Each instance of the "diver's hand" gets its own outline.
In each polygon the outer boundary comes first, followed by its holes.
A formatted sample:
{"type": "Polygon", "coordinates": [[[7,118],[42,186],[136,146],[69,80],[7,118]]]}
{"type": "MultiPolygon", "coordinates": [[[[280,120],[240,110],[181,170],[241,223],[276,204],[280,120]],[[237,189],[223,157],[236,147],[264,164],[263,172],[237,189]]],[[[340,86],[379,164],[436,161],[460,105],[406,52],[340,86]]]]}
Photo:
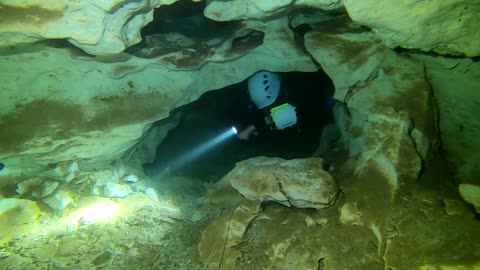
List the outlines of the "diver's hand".
{"type": "Polygon", "coordinates": [[[252,134],[257,135],[256,128],[254,125],[251,125],[239,133],[237,135],[238,138],[242,140],[248,140],[252,134]]]}

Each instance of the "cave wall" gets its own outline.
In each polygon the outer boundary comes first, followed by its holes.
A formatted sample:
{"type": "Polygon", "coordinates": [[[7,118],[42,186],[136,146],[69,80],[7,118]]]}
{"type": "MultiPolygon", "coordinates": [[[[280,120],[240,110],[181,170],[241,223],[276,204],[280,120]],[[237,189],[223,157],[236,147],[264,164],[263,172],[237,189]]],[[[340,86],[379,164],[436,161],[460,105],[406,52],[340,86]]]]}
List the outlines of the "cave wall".
{"type": "Polygon", "coordinates": [[[480,97],[479,93],[480,85],[480,65],[478,62],[468,58],[447,58],[424,55],[415,55],[425,66],[426,77],[432,87],[439,110],[439,122],[443,149],[445,154],[445,158],[456,168],[455,173],[456,181],[463,183],[480,184],[480,180],[478,177],[480,174],[480,142],[479,138],[480,130],[480,120],[478,116],[480,113],[480,97]]]}
{"type": "Polygon", "coordinates": [[[116,159],[137,141],[153,122],[167,117],[171,109],[194,100],[203,92],[239,82],[261,68],[276,71],[315,71],[318,67],[302,47],[295,44],[296,38],[289,25],[299,8],[307,11],[304,20],[314,27],[306,37],[307,50],[335,82],[337,99],[347,102],[350,108],[361,111],[389,113],[387,107],[393,107],[393,113],[408,112],[399,118],[413,117],[403,132],[409,137],[420,160],[425,159],[432,146],[436,146],[436,122],[440,123],[442,144],[448,158],[458,169],[458,180],[471,182],[479,168],[476,160],[478,127],[473,116],[477,101],[472,96],[478,84],[477,71],[478,61],[460,58],[478,56],[479,31],[472,22],[480,6],[474,1],[412,3],[408,1],[357,2],[343,1],[276,1],[273,6],[271,1],[208,1],[204,13],[206,17],[218,21],[243,20],[241,26],[210,40],[193,40],[181,35],[167,35],[139,54],[118,53],[140,41],[140,29],[151,20],[153,9],[171,4],[175,1],[113,1],[103,5],[95,5],[87,1],[64,1],[49,5],[35,1],[2,3],[3,14],[0,24],[1,48],[0,64],[2,69],[2,128],[1,159],[8,166],[0,178],[26,178],[49,169],[57,163],[78,159],[87,167],[101,167],[116,159]],[[42,43],[19,45],[46,39],[66,39],[87,53],[98,55],[93,57],[68,46],[53,46],[42,43]],[[440,55],[454,56],[467,64],[444,64],[449,61],[440,55]],[[387,92],[387,88],[401,89],[396,94],[387,92]],[[253,33],[265,33],[260,42],[253,33]],[[400,55],[392,50],[399,48],[407,50],[400,55]],[[439,106],[439,118],[435,110],[435,98],[439,106]],[[436,54],[438,57],[428,57],[421,52],[436,54]],[[47,11],[51,13],[48,19],[41,16],[47,11]],[[407,100],[399,99],[399,94],[408,96],[407,100]],[[423,94],[414,95],[412,88],[423,94]],[[400,104],[391,106],[394,99],[400,104]]]}
{"type": "MultiPolygon", "coordinates": [[[[457,182],[478,184],[479,126],[477,117],[479,80],[478,47],[478,30],[473,22],[479,9],[476,1],[340,1],[336,0],[260,1],[209,1],[204,15],[217,21],[242,20],[239,27],[205,40],[197,40],[177,33],[149,38],[151,46],[117,54],[138,41],[139,30],[148,20],[153,8],[168,3],[157,1],[112,1],[101,5],[86,1],[41,2],[32,0],[21,2],[28,7],[2,2],[0,12],[11,11],[16,17],[0,16],[2,47],[0,51],[0,160],[6,167],[0,171],[0,196],[3,202],[15,202],[15,211],[24,213],[17,219],[8,219],[5,226],[20,230],[18,224],[27,224],[41,211],[33,200],[41,200],[58,212],[72,203],[76,205],[85,194],[115,198],[129,196],[129,192],[144,193],[154,200],[159,196],[146,189],[131,190],[128,182],[142,182],[141,170],[135,171],[145,161],[153,160],[153,149],[178,120],[174,117],[163,121],[173,109],[197,99],[202,93],[242,81],[258,70],[285,71],[314,71],[320,67],[332,78],[336,88],[335,97],[341,101],[334,109],[336,124],[343,138],[339,144],[346,151],[345,164],[334,163],[330,169],[341,191],[338,204],[323,211],[302,210],[269,205],[262,210],[259,204],[238,212],[244,219],[235,224],[241,233],[237,238],[247,254],[254,253],[262,259],[266,269],[280,269],[291,262],[299,269],[345,269],[355,264],[358,269],[386,268],[399,269],[478,269],[478,213],[478,185],[461,186],[461,191],[476,208],[468,207],[453,190],[447,166],[425,170],[432,153],[442,152],[453,166],[457,182]],[[297,26],[307,22],[313,28],[304,36],[305,46],[299,45],[290,25],[293,20],[297,26]],[[52,38],[65,38],[83,50],[55,43],[19,44],[52,38]],[[261,237],[258,246],[249,246],[242,237],[245,232],[261,237]],[[423,188],[422,173],[433,174],[434,185],[423,188]],[[52,17],[47,20],[38,14],[50,9],[52,17]],[[104,169],[117,161],[122,170],[104,169]],[[90,39],[82,40],[72,32],[83,34],[90,39]],[[78,17],[66,16],[75,8],[78,17]],[[438,191],[450,188],[448,195],[438,191]],[[101,13],[88,13],[91,7],[95,10],[101,13]],[[127,16],[117,18],[117,11],[127,16]],[[260,217],[253,221],[252,213],[260,217]]],[[[214,191],[201,202],[204,212],[221,219],[211,223],[220,229],[203,234],[201,242],[216,244],[225,234],[228,241],[225,223],[236,216],[228,210],[230,201],[241,199],[239,194],[214,191]],[[218,195],[217,204],[212,206],[207,201],[218,195]]],[[[233,269],[240,252],[227,248],[225,265],[233,269]]],[[[232,191],[229,181],[219,181],[220,186],[225,185],[232,191]]],[[[146,219],[158,229],[158,220],[146,219]]],[[[223,254],[225,249],[214,248],[215,254],[223,254]]],[[[208,264],[209,256],[204,256],[202,263],[208,264]]],[[[172,220],[186,222],[175,215],[172,220]]]]}
{"type": "Polygon", "coordinates": [[[118,0],[97,2],[93,1],[72,1],[68,0],[54,1],[46,1],[28,0],[19,2],[11,1],[3,1],[0,5],[1,18],[0,23],[0,46],[9,46],[17,44],[31,43],[48,39],[67,39],[74,45],[91,54],[97,55],[117,53],[121,52],[126,48],[141,41],[140,29],[152,20],[154,8],[174,3],[176,0],[154,0],[140,1],[118,0]]]}
{"type": "Polygon", "coordinates": [[[0,175],[1,185],[6,185],[35,177],[45,179],[58,177],[53,172],[59,163],[78,162],[82,172],[105,167],[120,157],[142,137],[151,124],[168,116],[174,108],[195,100],[205,91],[221,88],[241,81],[260,69],[268,69],[274,71],[315,71],[316,67],[310,58],[294,44],[293,34],[289,31],[287,18],[280,18],[266,22],[255,22],[227,33],[219,33],[220,37],[188,43],[189,48],[182,47],[185,37],[168,35],[160,45],[175,48],[159,54],[137,56],[127,53],[93,57],[62,43],[38,43],[30,45],[17,45],[0,49],[0,68],[5,71],[0,76],[2,90],[0,94],[2,124],[0,135],[2,139],[0,157],[5,166],[0,175]],[[265,35],[259,39],[249,33],[263,31],[265,35]]]}

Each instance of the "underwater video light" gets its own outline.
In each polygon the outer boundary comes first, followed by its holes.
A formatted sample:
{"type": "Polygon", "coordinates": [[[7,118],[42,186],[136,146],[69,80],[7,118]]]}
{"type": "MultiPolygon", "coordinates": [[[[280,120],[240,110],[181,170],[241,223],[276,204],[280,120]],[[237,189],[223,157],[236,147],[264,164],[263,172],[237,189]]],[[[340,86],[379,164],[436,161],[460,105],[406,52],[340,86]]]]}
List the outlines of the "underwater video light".
{"type": "Polygon", "coordinates": [[[233,128],[231,128],[235,135],[236,134],[238,133],[236,128],[233,126],[231,127],[233,128]]]}

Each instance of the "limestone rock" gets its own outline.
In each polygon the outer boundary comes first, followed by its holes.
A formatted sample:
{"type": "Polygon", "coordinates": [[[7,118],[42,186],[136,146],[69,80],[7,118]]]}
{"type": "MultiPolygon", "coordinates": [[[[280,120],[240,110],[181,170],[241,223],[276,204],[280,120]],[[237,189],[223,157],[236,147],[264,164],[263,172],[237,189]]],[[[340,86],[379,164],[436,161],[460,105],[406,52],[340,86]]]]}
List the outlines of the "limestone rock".
{"type": "Polygon", "coordinates": [[[334,107],[335,120],[351,158],[356,157],[356,173],[366,172],[369,167],[373,169],[369,174],[374,173],[380,175],[390,184],[393,189],[397,188],[399,179],[414,181],[418,176],[424,159],[428,156],[437,139],[436,105],[430,90],[431,88],[425,77],[425,71],[421,62],[394,53],[376,42],[374,36],[367,29],[355,26],[347,18],[340,17],[327,21],[323,21],[313,27],[313,31],[305,35],[307,49],[322,65],[333,81],[338,91],[334,94],[336,98],[345,102],[334,107]]]}
{"type": "Polygon", "coordinates": [[[204,12],[205,16],[217,21],[228,21],[246,19],[259,19],[285,8],[293,2],[292,0],[281,0],[273,1],[263,0],[257,1],[253,0],[235,1],[214,1],[209,2],[204,12]]]}
{"type": "Polygon", "coordinates": [[[276,1],[262,0],[258,1],[252,0],[244,0],[224,1],[214,0],[209,2],[204,11],[205,16],[213,20],[220,21],[230,21],[256,19],[262,19],[274,17],[275,15],[285,13],[290,8],[305,8],[327,10],[332,10],[342,8],[343,4],[341,0],[299,0],[295,1],[289,0],[280,0],[276,1]]]}
{"type": "Polygon", "coordinates": [[[43,198],[49,195],[56,190],[56,189],[59,185],[60,184],[56,181],[44,181],[40,189],[34,190],[32,191],[32,195],[36,198],[43,198]]]}
{"type": "Polygon", "coordinates": [[[16,190],[18,195],[22,196],[23,195],[27,195],[29,194],[36,198],[42,198],[47,196],[51,194],[60,184],[56,181],[46,180],[39,178],[33,178],[21,182],[17,184],[17,188],[16,190]]]}
{"type": "Polygon", "coordinates": [[[361,215],[358,209],[357,203],[345,203],[339,210],[340,214],[339,221],[344,224],[358,225],[362,225],[361,216],[361,215]]]}
{"type": "Polygon", "coordinates": [[[330,10],[337,9],[341,7],[343,7],[343,1],[341,0],[299,0],[295,1],[295,6],[302,7],[316,8],[326,10],[330,10]]]}
{"type": "Polygon", "coordinates": [[[287,206],[292,206],[300,208],[313,208],[318,209],[325,208],[333,204],[338,192],[338,188],[334,180],[322,167],[322,159],[313,158],[307,159],[302,159],[286,160],[279,158],[257,157],[237,163],[234,169],[224,177],[229,180],[233,187],[249,200],[260,201],[274,201],[287,206]]]}
{"type": "Polygon", "coordinates": [[[69,182],[73,180],[79,173],[78,163],[75,159],[75,161],[72,161],[62,162],[56,165],[56,167],[53,171],[56,178],[63,181],[68,183],[69,182]]]}
{"type": "MultiPolygon", "coordinates": [[[[326,20],[322,19],[317,23],[312,23],[312,30],[305,35],[305,44],[306,48],[319,63],[332,80],[335,86],[335,98],[339,100],[344,100],[349,88],[356,83],[367,80],[372,75],[383,60],[383,56],[382,52],[385,48],[378,42],[378,38],[368,30],[355,24],[346,16],[339,16],[326,20]]],[[[304,18],[307,22],[312,19],[304,18]]],[[[296,23],[300,25],[301,19],[296,23]]]]}
{"type": "Polygon", "coordinates": [[[473,205],[478,213],[480,213],[480,186],[476,185],[466,184],[460,184],[459,187],[459,191],[464,200],[473,205]]]}
{"type": "Polygon", "coordinates": [[[133,174],[126,174],[128,175],[124,175],[122,178],[123,181],[129,183],[135,183],[139,181],[139,180],[138,176],[137,176],[133,174]]]}
{"type": "Polygon", "coordinates": [[[42,201],[54,210],[62,210],[67,206],[73,201],[73,199],[69,191],[63,190],[58,190],[53,194],[49,196],[42,199],[42,201]]]}
{"type": "Polygon", "coordinates": [[[480,140],[478,140],[480,133],[480,105],[480,97],[479,93],[480,85],[480,63],[471,59],[444,58],[417,54],[413,56],[425,65],[426,74],[437,102],[440,116],[439,127],[441,131],[442,149],[446,152],[445,157],[454,168],[456,181],[460,183],[468,183],[480,185],[480,162],[480,140]]]}
{"type": "Polygon", "coordinates": [[[25,180],[17,184],[17,186],[16,191],[19,196],[25,195],[32,191],[35,187],[40,186],[42,183],[42,179],[38,178],[33,178],[31,179],[25,180]]]}
{"type": "Polygon", "coordinates": [[[439,0],[431,1],[385,0],[380,3],[374,0],[359,1],[353,0],[344,0],[343,2],[351,18],[355,21],[372,28],[383,40],[388,47],[392,48],[399,47],[417,49],[425,51],[433,51],[441,54],[458,55],[464,55],[471,57],[480,55],[480,28],[476,27],[480,6],[476,0],[463,0],[445,1],[439,0]]]}
{"type": "Polygon", "coordinates": [[[108,193],[109,188],[113,188],[113,185],[117,184],[121,178],[121,174],[116,168],[110,167],[110,168],[93,172],[88,174],[88,180],[92,182],[90,189],[90,195],[103,196],[106,189],[108,193]]]}
{"type": "Polygon", "coordinates": [[[132,192],[129,186],[123,185],[121,184],[109,183],[103,187],[103,195],[110,198],[124,198],[128,196],[132,192]]]}
{"type": "Polygon", "coordinates": [[[153,19],[153,10],[158,7],[175,2],[175,0],[147,0],[137,1],[117,0],[103,1],[98,3],[84,0],[80,1],[34,1],[30,0],[21,2],[5,1],[1,4],[2,12],[0,23],[0,46],[9,46],[21,43],[31,43],[46,39],[67,39],[72,43],[88,53],[96,55],[118,53],[128,47],[141,41],[140,30],[153,19]]]}

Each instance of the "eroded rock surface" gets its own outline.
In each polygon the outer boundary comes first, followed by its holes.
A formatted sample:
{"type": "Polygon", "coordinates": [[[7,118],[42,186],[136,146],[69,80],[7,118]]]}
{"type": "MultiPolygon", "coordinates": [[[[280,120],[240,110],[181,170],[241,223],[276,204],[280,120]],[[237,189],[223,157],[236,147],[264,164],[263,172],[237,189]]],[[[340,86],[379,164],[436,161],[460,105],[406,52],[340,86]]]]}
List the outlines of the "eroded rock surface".
{"type": "Polygon", "coordinates": [[[480,29],[475,27],[480,9],[480,4],[476,0],[432,1],[410,1],[404,0],[400,1],[388,0],[380,2],[373,0],[362,1],[350,0],[344,0],[343,2],[351,18],[358,23],[371,27],[374,31],[385,43],[390,48],[400,47],[412,49],[417,49],[450,55],[464,55],[468,57],[480,56],[480,29]]]}
{"type": "Polygon", "coordinates": [[[247,1],[210,1],[208,5],[205,10],[205,16],[218,21],[228,21],[246,19],[259,19],[272,14],[278,12],[287,7],[294,1],[290,0],[268,1],[263,0],[259,1],[249,0],[247,1]]]}
{"type": "Polygon", "coordinates": [[[433,57],[424,55],[414,55],[415,58],[424,63],[425,67],[426,77],[432,87],[435,98],[438,103],[439,117],[439,127],[441,131],[442,147],[446,154],[445,157],[455,169],[455,177],[457,182],[464,183],[480,184],[480,140],[478,140],[480,133],[480,105],[480,97],[479,93],[480,85],[480,63],[470,59],[433,57]]]}
{"type": "Polygon", "coordinates": [[[30,43],[47,39],[67,39],[73,44],[90,54],[97,55],[120,53],[126,48],[141,41],[140,30],[153,19],[153,10],[163,5],[173,4],[176,0],[151,0],[139,1],[115,0],[98,2],[92,1],[41,1],[30,0],[21,2],[9,1],[3,1],[0,5],[0,46],[9,46],[24,43],[30,43]]]}
{"type": "Polygon", "coordinates": [[[335,120],[350,156],[357,158],[356,173],[362,173],[367,168],[374,168],[395,190],[400,184],[398,179],[416,180],[421,169],[422,160],[426,158],[437,139],[436,105],[431,92],[431,86],[426,79],[422,63],[411,59],[407,56],[398,55],[379,44],[369,30],[353,24],[348,18],[337,17],[314,25],[314,31],[306,34],[306,48],[319,62],[332,79],[337,89],[335,97],[346,104],[334,107],[335,120]]]}
{"type": "Polygon", "coordinates": [[[195,100],[206,91],[221,88],[241,81],[260,69],[268,69],[274,71],[315,71],[316,67],[309,57],[295,46],[293,34],[288,31],[288,20],[283,18],[268,22],[254,22],[219,43],[210,47],[208,56],[195,54],[197,47],[183,48],[150,58],[136,57],[125,53],[106,57],[90,57],[71,48],[56,48],[39,44],[1,50],[0,67],[4,71],[0,76],[1,89],[0,158],[6,167],[0,174],[2,185],[33,177],[50,170],[58,163],[69,164],[77,160],[80,170],[98,169],[106,166],[120,157],[141,138],[152,123],[167,117],[173,108],[195,100]]]}
{"type": "Polygon", "coordinates": [[[249,200],[260,201],[273,201],[288,206],[293,206],[299,208],[311,208],[320,209],[325,208],[333,204],[339,190],[334,180],[329,173],[323,170],[322,159],[317,158],[286,160],[279,158],[257,157],[237,163],[234,169],[224,177],[230,181],[234,188],[249,200]]]}

